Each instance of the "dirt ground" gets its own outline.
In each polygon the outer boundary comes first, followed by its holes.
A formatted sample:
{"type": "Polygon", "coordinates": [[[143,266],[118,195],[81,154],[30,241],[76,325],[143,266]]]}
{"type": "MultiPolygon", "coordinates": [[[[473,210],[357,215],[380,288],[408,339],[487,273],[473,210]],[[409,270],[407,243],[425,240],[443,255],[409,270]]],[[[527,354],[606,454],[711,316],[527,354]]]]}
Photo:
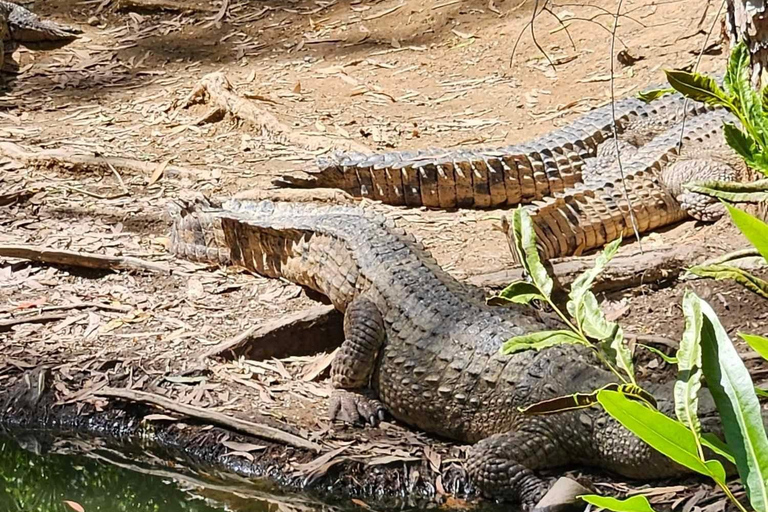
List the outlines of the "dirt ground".
{"type": "MultiPolygon", "coordinates": [[[[298,285],[177,260],[166,252],[168,231],[163,219],[166,203],[188,189],[221,196],[249,189],[267,190],[276,175],[305,167],[325,151],[353,141],[376,151],[443,146],[498,146],[532,139],[609,100],[610,30],[614,1],[557,4],[535,20],[536,39],[555,65],[553,69],[525,31],[510,65],[515,40],[531,18],[533,3],[493,0],[271,1],[186,2],[188,10],[135,7],[139,2],[55,0],[36,4],[39,14],[82,28],[84,36],[66,47],[43,51],[18,48],[6,62],[0,108],[0,195],[24,189],[27,197],[0,208],[0,244],[24,244],[137,258],[171,266],[172,274],[100,271],[0,260],[0,322],[46,314],[48,321],[25,321],[1,331],[0,387],[16,378],[20,371],[44,363],[53,366],[55,388],[61,403],[105,404],[92,393],[116,382],[169,396],[180,402],[247,416],[253,410],[297,426],[315,439],[334,429],[323,417],[329,389],[323,370],[330,359],[324,354],[265,361],[200,359],[205,350],[256,325],[317,304],[298,285]],[[209,105],[184,106],[184,100],[203,75],[222,71],[236,90],[298,134],[328,139],[330,148],[309,151],[230,117],[208,120],[209,105]],[[7,142],[31,151],[57,149],[146,161],[145,172],[84,172],[60,166],[31,166],[9,156],[7,142]],[[181,173],[164,172],[168,164],[188,170],[181,173]]],[[[624,5],[615,47],[638,59],[632,66],[616,65],[615,95],[624,96],[663,81],[662,69],[692,66],[704,46],[701,71],[721,69],[725,58],[718,25],[708,43],[703,44],[718,7],[700,0],[627,0],[624,5]]],[[[682,327],[679,302],[688,285],[712,302],[729,330],[768,334],[768,305],[732,283],[697,281],[656,291],[647,286],[607,297],[606,303],[629,331],[658,340],[678,340],[682,327]]],[[[435,211],[376,206],[415,233],[448,271],[461,278],[513,265],[504,237],[497,228],[503,211],[435,211]]],[[[460,456],[459,448],[433,441],[388,423],[372,442],[357,433],[339,433],[338,442],[356,441],[346,454],[377,465],[423,457],[435,464],[435,477],[460,456]]],[[[644,247],[684,240],[707,245],[715,255],[746,244],[724,220],[711,227],[689,222],[644,238],[644,247]]],[[[722,508],[722,497],[714,493],[703,502],[694,489],[686,494],[656,492],[655,498],[671,505],[681,496],[722,508]]],[[[645,357],[644,374],[665,371],[658,360],[645,357]]]]}

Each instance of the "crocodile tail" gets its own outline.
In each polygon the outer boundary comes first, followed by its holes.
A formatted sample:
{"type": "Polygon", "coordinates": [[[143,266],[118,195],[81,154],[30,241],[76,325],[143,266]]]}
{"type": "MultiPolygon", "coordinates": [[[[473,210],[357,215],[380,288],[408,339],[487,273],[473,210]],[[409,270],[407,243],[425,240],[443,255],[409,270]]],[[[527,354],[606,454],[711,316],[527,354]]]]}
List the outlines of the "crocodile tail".
{"type": "Polygon", "coordinates": [[[81,30],[51,21],[40,19],[37,15],[22,7],[14,4],[9,4],[13,6],[7,16],[7,21],[11,39],[15,41],[26,42],[67,41],[78,38],[81,30]]]}

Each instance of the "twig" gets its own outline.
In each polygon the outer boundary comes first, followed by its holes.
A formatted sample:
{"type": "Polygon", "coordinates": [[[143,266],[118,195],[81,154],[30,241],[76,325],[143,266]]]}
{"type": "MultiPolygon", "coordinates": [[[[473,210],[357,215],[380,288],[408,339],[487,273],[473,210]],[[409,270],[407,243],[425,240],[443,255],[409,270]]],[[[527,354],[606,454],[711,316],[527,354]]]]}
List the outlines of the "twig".
{"type": "MultiPolygon", "coordinates": [[[[514,44],[510,58],[510,68],[512,65],[517,47],[525,31],[530,27],[532,37],[534,44],[537,48],[544,56],[553,69],[557,69],[549,56],[540,45],[536,39],[535,34],[534,23],[537,17],[541,12],[539,9],[539,0],[535,0],[530,21],[522,28],[514,44]]],[[[546,2],[550,0],[545,0],[545,8],[546,6],[546,2]]]]}
{"type": "Polygon", "coordinates": [[[126,186],[121,176],[117,170],[101,153],[97,155],[102,158],[113,174],[116,178],[119,184],[125,195],[130,195],[130,192],[126,186]]]}
{"type": "Polygon", "coordinates": [[[0,257],[24,259],[48,264],[61,265],[98,269],[121,270],[135,270],[169,274],[171,271],[170,267],[163,264],[147,261],[132,257],[109,256],[91,253],[51,249],[37,246],[25,245],[0,245],[0,257]]]}
{"type": "Polygon", "coordinates": [[[119,0],[117,9],[122,10],[128,10],[132,9],[145,11],[162,10],[178,12],[205,12],[212,13],[217,11],[216,8],[205,6],[198,6],[192,5],[187,2],[179,2],[171,0],[119,0]]]}
{"type": "Polygon", "coordinates": [[[299,448],[319,452],[323,451],[321,446],[295,435],[276,428],[235,418],[213,411],[179,403],[165,397],[150,393],[125,389],[105,388],[94,393],[99,396],[117,398],[155,405],[164,409],[193,418],[227,427],[239,432],[282,443],[299,448]]]}
{"type": "MultiPolygon", "coordinates": [[[[347,151],[356,151],[364,153],[370,153],[370,149],[363,145],[352,140],[331,138],[326,136],[306,135],[300,133],[279,121],[273,114],[257,107],[255,103],[237,94],[225,75],[220,72],[215,72],[204,75],[187,97],[181,104],[182,109],[197,103],[211,102],[216,111],[228,112],[232,115],[254,126],[262,136],[278,143],[296,145],[307,149],[311,151],[324,150],[331,148],[347,151]]],[[[210,110],[201,120],[209,119],[210,110]]]]}
{"type": "MultiPolygon", "coordinates": [[[[28,308],[31,310],[35,310],[40,312],[69,310],[78,309],[95,308],[108,311],[124,312],[128,312],[134,309],[132,306],[115,305],[95,302],[77,302],[79,303],[28,308]]],[[[0,312],[20,311],[17,307],[8,307],[6,308],[0,309],[0,312]]]]}
{"type": "MultiPolygon", "coordinates": [[[[149,177],[157,167],[157,163],[140,161],[126,158],[100,156],[93,153],[87,154],[75,149],[63,148],[44,150],[28,151],[13,143],[3,141],[0,145],[0,154],[29,166],[45,168],[59,167],[68,170],[80,172],[84,171],[89,172],[112,171],[110,166],[128,173],[139,174],[149,177]]],[[[202,173],[189,169],[168,165],[163,172],[168,176],[178,178],[200,178],[202,173]]]]}
{"type": "Polygon", "coordinates": [[[542,10],[549,13],[550,15],[554,17],[565,32],[571,44],[574,51],[576,50],[576,46],[574,41],[571,35],[567,25],[566,26],[560,17],[549,8],[545,5],[542,10]]]}
{"type": "Polygon", "coordinates": [[[114,194],[109,196],[88,191],[80,188],[68,186],[64,186],[64,189],[83,194],[87,196],[92,197],[99,199],[108,200],[116,199],[122,197],[128,196],[130,194],[127,192],[122,192],[118,194],[114,194]]]}
{"type": "Polygon", "coordinates": [[[615,14],[612,30],[610,49],[610,81],[611,111],[612,121],[611,126],[616,152],[616,158],[624,195],[627,202],[631,222],[634,234],[641,252],[643,251],[640,235],[631,201],[629,196],[624,174],[620,151],[616,118],[615,103],[615,77],[614,73],[615,69],[614,57],[616,34],[621,8],[624,0],[619,0],[615,14]]]}
{"type": "MultiPolygon", "coordinates": [[[[701,48],[698,54],[697,59],[694,65],[693,71],[694,75],[698,70],[705,49],[712,34],[723,8],[726,4],[727,0],[723,0],[717,13],[713,20],[713,22],[704,40],[701,48]]],[[[678,143],[678,152],[682,146],[685,132],[685,125],[687,113],[687,108],[689,99],[686,95],[684,99],[680,137],[678,143]]]]}
{"type": "Polygon", "coordinates": [[[29,323],[45,323],[59,320],[67,318],[68,314],[58,313],[49,313],[51,314],[35,315],[28,315],[0,321],[0,332],[10,331],[13,326],[29,323]]]}

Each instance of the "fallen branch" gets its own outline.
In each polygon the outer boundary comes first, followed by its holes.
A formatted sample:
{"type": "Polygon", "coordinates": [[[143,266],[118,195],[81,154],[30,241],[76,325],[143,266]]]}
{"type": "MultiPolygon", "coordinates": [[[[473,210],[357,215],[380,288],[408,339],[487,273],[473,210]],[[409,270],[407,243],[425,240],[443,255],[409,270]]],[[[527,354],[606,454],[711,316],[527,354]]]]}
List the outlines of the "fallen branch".
{"type": "Polygon", "coordinates": [[[154,11],[189,12],[197,12],[214,13],[218,11],[216,8],[203,5],[191,5],[185,2],[179,2],[171,0],[119,0],[117,8],[121,10],[148,11],[154,11]]]}
{"type": "Polygon", "coordinates": [[[323,305],[314,307],[268,322],[250,328],[233,338],[214,346],[199,356],[202,357],[212,357],[228,353],[254,360],[312,354],[335,348],[344,340],[342,315],[332,306],[323,305]]]}
{"type": "Polygon", "coordinates": [[[302,134],[282,123],[272,114],[257,107],[255,103],[238,95],[224,74],[220,72],[205,74],[182,103],[182,109],[198,103],[211,103],[213,108],[197,121],[203,123],[227,113],[244,121],[256,128],[261,136],[278,143],[297,146],[313,151],[332,149],[346,151],[355,151],[365,153],[370,153],[370,149],[363,145],[351,140],[323,136],[302,134]]]}
{"type": "MultiPolygon", "coordinates": [[[[657,282],[676,279],[690,266],[707,255],[707,250],[704,246],[683,245],[679,246],[665,246],[640,252],[617,255],[597,278],[593,287],[595,291],[614,291],[657,282]]],[[[583,272],[593,267],[597,256],[567,258],[551,262],[551,273],[559,289],[566,289],[583,272]]],[[[523,268],[515,268],[470,276],[468,282],[477,286],[494,289],[502,288],[514,281],[524,278],[523,268]]]]}
{"type": "Polygon", "coordinates": [[[336,189],[270,189],[266,190],[260,189],[250,189],[237,193],[234,197],[237,199],[258,201],[267,199],[282,202],[317,202],[340,203],[353,203],[352,196],[343,191],[336,189]]]}
{"type": "Polygon", "coordinates": [[[321,452],[323,447],[315,443],[276,428],[235,418],[213,411],[178,403],[168,398],[155,394],[125,389],[105,388],[94,393],[98,396],[117,398],[154,405],[170,411],[207,422],[227,427],[239,432],[290,445],[298,448],[321,452]]]}
{"type": "Polygon", "coordinates": [[[120,270],[135,270],[169,274],[172,270],[167,265],[143,260],[132,257],[109,256],[92,253],[58,250],[28,245],[0,245],[0,257],[24,259],[47,264],[60,265],[97,269],[120,270]]]}
{"type": "MultiPolygon", "coordinates": [[[[16,144],[3,141],[0,145],[0,154],[28,166],[43,168],[60,168],[66,171],[81,172],[109,172],[117,175],[117,170],[132,174],[140,174],[149,178],[160,164],[119,157],[109,157],[89,152],[85,153],[80,150],[63,148],[29,151],[16,144]]],[[[176,166],[168,165],[162,170],[165,175],[175,178],[200,178],[200,172],[176,166]]]]}
{"type": "Polygon", "coordinates": [[[58,313],[48,313],[50,314],[36,315],[26,315],[10,319],[0,321],[0,332],[10,331],[14,326],[29,323],[45,323],[59,320],[67,318],[68,314],[58,313]]]}

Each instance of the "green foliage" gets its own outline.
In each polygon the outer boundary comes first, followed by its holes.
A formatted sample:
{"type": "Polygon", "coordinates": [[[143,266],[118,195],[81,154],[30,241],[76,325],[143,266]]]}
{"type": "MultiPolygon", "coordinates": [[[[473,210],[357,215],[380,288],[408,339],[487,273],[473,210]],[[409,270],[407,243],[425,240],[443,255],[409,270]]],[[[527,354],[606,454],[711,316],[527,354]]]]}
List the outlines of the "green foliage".
{"type": "Polygon", "coordinates": [[[768,201],[768,180],[760,180],[752,182],[717,181],[713,181],[693,182],[684,184],[685,189],[693,192],[697,192],[724,200],[734,202],[759,203],[768,201]]]}
{"type": "Polygon", "coordinates": [[[768,298],[768,282],[765,281],[749,273],[742,269],[725,264],[718,265],[696,266],[689,268],[689,272],[702,277],[711,277],[718,280],[725,279],[731,279],[737,282],[751,291],[765,298],[768,298]]]}
{"type": "Polygon", "coordinates": [[[529,213],[520,206],[513,212],[512,221],[514,245],[519,259],[541,295],[549,300],[553,287],[553,282],[549,275],[540,258],[536,245],[536,236],[533,223],[529,213]]]}
{"type": "Polygon", "coordinates": [[[749,373],[715,313],[707,303],[699,298],[703,321],[701,336],[703,372],[721,418],[727,445],[734,456],[739,474],[748,494],[752,507],[759,512],[766,512],[768,508],[768,444],[760,406],[749,373]]]}
{"type": "Polygon", "coordinates": [[[596,507],[609,510],[616,512],[655,512],[645,496],[639,495],[622,500],[615,498],[596,495],[581,495],[579,498],[596,507]]]}
{"type": "MultiPolygon", "coordinates": [[[[683,310],[686,322],[685,328],[677,354],[678,366],[678,374],[674,388],[675,410],[677,418],[689,429],[698,435],[701,429],[700,421],[697,414],[698,404],[698,393],[701,387],[701,346],[699,342],[703,319],[700,303],[692,292],[686,291],[683,301],[683,310]]],[[[700,455],[703,455],[699,441],[697,440],[700,455]]]]}
{"type": "Polygon", "coordinates": [[[754,350],[762,357],[768,361],[768,337],[766,337],[755,335],[741,333],[737,334],[754,350]]]}
{"type": "Polygon", "coordinates": [[[534,284],[524,281],[517,281],[512,283],[502,290],[498,296],[489,299],[489,302],[499,303],[510,302],[520,304],[528,304],[534,300],[545,300],[545,297],[541,295],[538,289],[534,284]]]}
{"type": "Polygon", "coordinates": [[[539,350],[561,344],[581,344],[594,349],[611,370],[624,382],[635,382],[631,351],[624,342],[623,331],[617,323],[607,321],[590,286],[617,252],[621,239],[610,242],[598,257],[593,268],[580,275],[573,283],[566,308],[572,318],[567,317],[552,301],[551,294],[554,284],[539,256],[533,222],[527,210],[519,208],[514,211],[511,224],[514,248],[532,282],[517,281],[511,284],[498,295],[490,299],[489,303],[496,304],[500,302],[527,303],[535,299],[547,302],[563,320],[570,330],[551,331],[532,333],[514,337],[503,344],[502,353],[509,354],[524,350],[539,350]],[[624,371],[623,376],[617,369],[624,371]]]}
{"type": "Polygon", "coordinates": [[[657,405],[655,398],[649,393],[640,387],[634,384],[620,384],[612,383],[590,393],[575,393],[571,395],[558,397],[551,399],[538,402],[523,408],[519,408],[519,412],[530,415],[546,415],[558,413],[571,410],[582,409],[598,403],[597,397],[600,391],[607,390],[616,391],[630,399],[644,402],[653,407],[657,405]]]}
{"type": "Polygon", "coordinates": [[[768,176],[768,110],[767,106],[768,90],[755,91],[751,86],[749,69],[750,61],[748,49],[744,43],[740,43],[732,50],[723,81],[724,88],[720,87],[714,79],[698,73],[690,73],[682,71],[666,71],[668,81],[672,88],[678,91],[688,98],[714,106],[725,108],[740,120],[741,128],[729,123],[724,123],[724,134],[726,143],[742,156],[748,165],[768,176]]]}
{"type": "Polygon", "coordinates": [[[601,390],[598,394],[598,401],[609,414],[626,428],[655,449],[677,463],[691,470],[710,477],[719,483],[725,481],[725,471],[721,463],[715,460],[705,460],[700,456],[696,435],[682,423],[666,416],[660,412],[641,403],[630,399],[620,392],[607,390],[601,390]]]}
{"type": "Polygon", "coordinates": [[[678,362],[677,358],[670,356],[659,350],[654,347],[640,343],[637,343],[636,347],[637,346],[645,349],[659,357],[668,364],[677,364],[678,362]]]}
{"type": "Polygon", "coordinates": [[[547,331],[535,332],[515,337],[505,342],[502,346],[502,353],[509,354],[525,350],[540,350],[550,347],[563,344],[586,344],[588,343],[575,333],[569,330],[560,330],[556,331],[547,331]]]}
{"type": "Polygon", "coordinates": [[[733,222],[758,251],[762,257],[768,261],[768,224],[742,210],[736,208],[730,205],[725,204],[733,222]]]}
{"type": "Polygon", "coordinates": [[[676,92],[675,89],[670,87],[670,88],[655,89],[651,90],[644,91],[637,93],[637,98],[645,102],[649,103],[666,95],[671,94],[676,92]]]}

